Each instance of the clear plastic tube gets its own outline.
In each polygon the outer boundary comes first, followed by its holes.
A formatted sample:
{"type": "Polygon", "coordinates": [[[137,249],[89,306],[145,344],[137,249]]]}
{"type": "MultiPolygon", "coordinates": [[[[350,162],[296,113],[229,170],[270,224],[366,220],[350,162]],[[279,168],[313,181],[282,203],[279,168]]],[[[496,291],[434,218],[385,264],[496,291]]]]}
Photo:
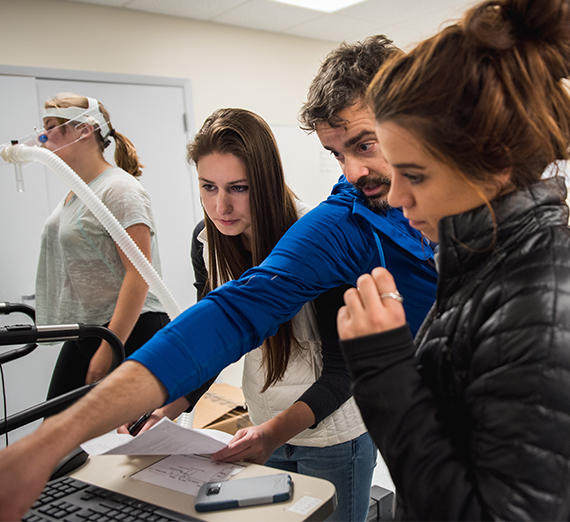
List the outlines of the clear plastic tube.
{"type": "Polygon", "coordinates": [[[24,182],[22,170],[22,165],[17,163],[15,164],[14,164],[16,179],[16,185],[18,192],[23,192],[24,190],[24,182]]]}
{"type": "Polygon", "coordinates": [[[101,223],[149,285],[150,289],[161,302],[171,320],[180,314],[181,310],[170,292],[158,274],[134,242],[114,216],[83,180],[62,160],[52,152],[44,148],[19,144],[15,145],[9,145],[1,150],[0,154],[6,162],[18,164],[29,162],[35,160],[45,165],[58,175],[82,201],[101,223]]]}

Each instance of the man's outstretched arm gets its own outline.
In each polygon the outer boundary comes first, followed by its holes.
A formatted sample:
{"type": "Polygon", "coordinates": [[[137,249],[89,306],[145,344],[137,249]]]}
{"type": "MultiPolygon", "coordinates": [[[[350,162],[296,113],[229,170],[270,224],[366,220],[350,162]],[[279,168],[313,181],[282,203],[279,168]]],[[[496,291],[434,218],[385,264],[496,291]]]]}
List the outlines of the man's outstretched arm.
{"type": "Polygon", "coordinates": [[[53,469],[61,459],[81,443],[111,430],[135,417],[161,406],[167,398],[167,392],[158,379],[141,364],[131,361],[126,361],[88,394],[63,412],[47,419],[35,432],[0,451],[0,520],[5,521],[20,520],[42,491],[53,469]]]}

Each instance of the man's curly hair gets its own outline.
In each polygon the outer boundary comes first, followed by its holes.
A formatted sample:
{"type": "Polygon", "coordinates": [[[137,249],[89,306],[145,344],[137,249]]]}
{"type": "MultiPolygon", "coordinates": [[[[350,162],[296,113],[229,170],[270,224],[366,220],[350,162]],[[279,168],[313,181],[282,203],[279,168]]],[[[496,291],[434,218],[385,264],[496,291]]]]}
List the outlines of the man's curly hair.
{"type": "Polygon", "coordinates": [[[380,67],[392,54],[400,52],[398,48],[394,46],[392,41],[382,35],[376,35],[352,44],[343,43],[337,48],[328,54],[318,71],[309,88],[307,99],[300,112],[299,119],[302,129],[308,132],[314,132],[318,124],[325,123],[333,127],[342,125],[342,119],[338,117],[338,113],[365,97],[366,90],[380,67]]]}

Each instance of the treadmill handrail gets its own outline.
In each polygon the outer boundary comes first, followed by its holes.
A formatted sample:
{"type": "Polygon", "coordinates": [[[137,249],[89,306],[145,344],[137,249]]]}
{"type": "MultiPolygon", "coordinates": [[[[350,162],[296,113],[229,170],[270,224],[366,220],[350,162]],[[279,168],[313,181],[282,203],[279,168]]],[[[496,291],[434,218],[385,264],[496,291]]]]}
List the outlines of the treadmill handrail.
{"type": "Polygon", "coordinates": [[[21,303],[0,302],[0,314],[5,315],[15,312],[19,312],[28,315],[35,323],[35,309],[28,305],[21,303]]]}
{"type": "MultiPolygon", "coordinates": [[[[113,371],[125,359],[125,351],[122,343],[115,333],[105,327],[97,325],[90,325],[76,324],[74,325],[40,326],[30,325],[16,325],[0,328],[0,345],[4,345],[41,342],[46,340],[55,341],[59,340],[82,339],[88,337],[99,337],[107,341],[113,350],[113,359],[107,375],[113,371]]],[[[64,409],[84,395],[99,382],[89,384],[60,396],[56,397],[0,420],[0,436],[41,418],[54,414],[64,409]]]]}

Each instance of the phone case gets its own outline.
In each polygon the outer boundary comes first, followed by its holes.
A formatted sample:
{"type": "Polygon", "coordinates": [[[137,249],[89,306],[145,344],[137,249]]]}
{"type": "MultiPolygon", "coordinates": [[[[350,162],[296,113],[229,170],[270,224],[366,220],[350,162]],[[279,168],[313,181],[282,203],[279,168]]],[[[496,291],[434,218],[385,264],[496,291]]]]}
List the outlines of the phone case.
{"type": "Polygon", "coordinates": [[[272,503],[287,501],[291,498],[293,486],[291,476],[285,472],[279,474],[217,482],[212,482],[202,485],[196,498],[195,507],[196,512],[203,512],[272,503]]]}

